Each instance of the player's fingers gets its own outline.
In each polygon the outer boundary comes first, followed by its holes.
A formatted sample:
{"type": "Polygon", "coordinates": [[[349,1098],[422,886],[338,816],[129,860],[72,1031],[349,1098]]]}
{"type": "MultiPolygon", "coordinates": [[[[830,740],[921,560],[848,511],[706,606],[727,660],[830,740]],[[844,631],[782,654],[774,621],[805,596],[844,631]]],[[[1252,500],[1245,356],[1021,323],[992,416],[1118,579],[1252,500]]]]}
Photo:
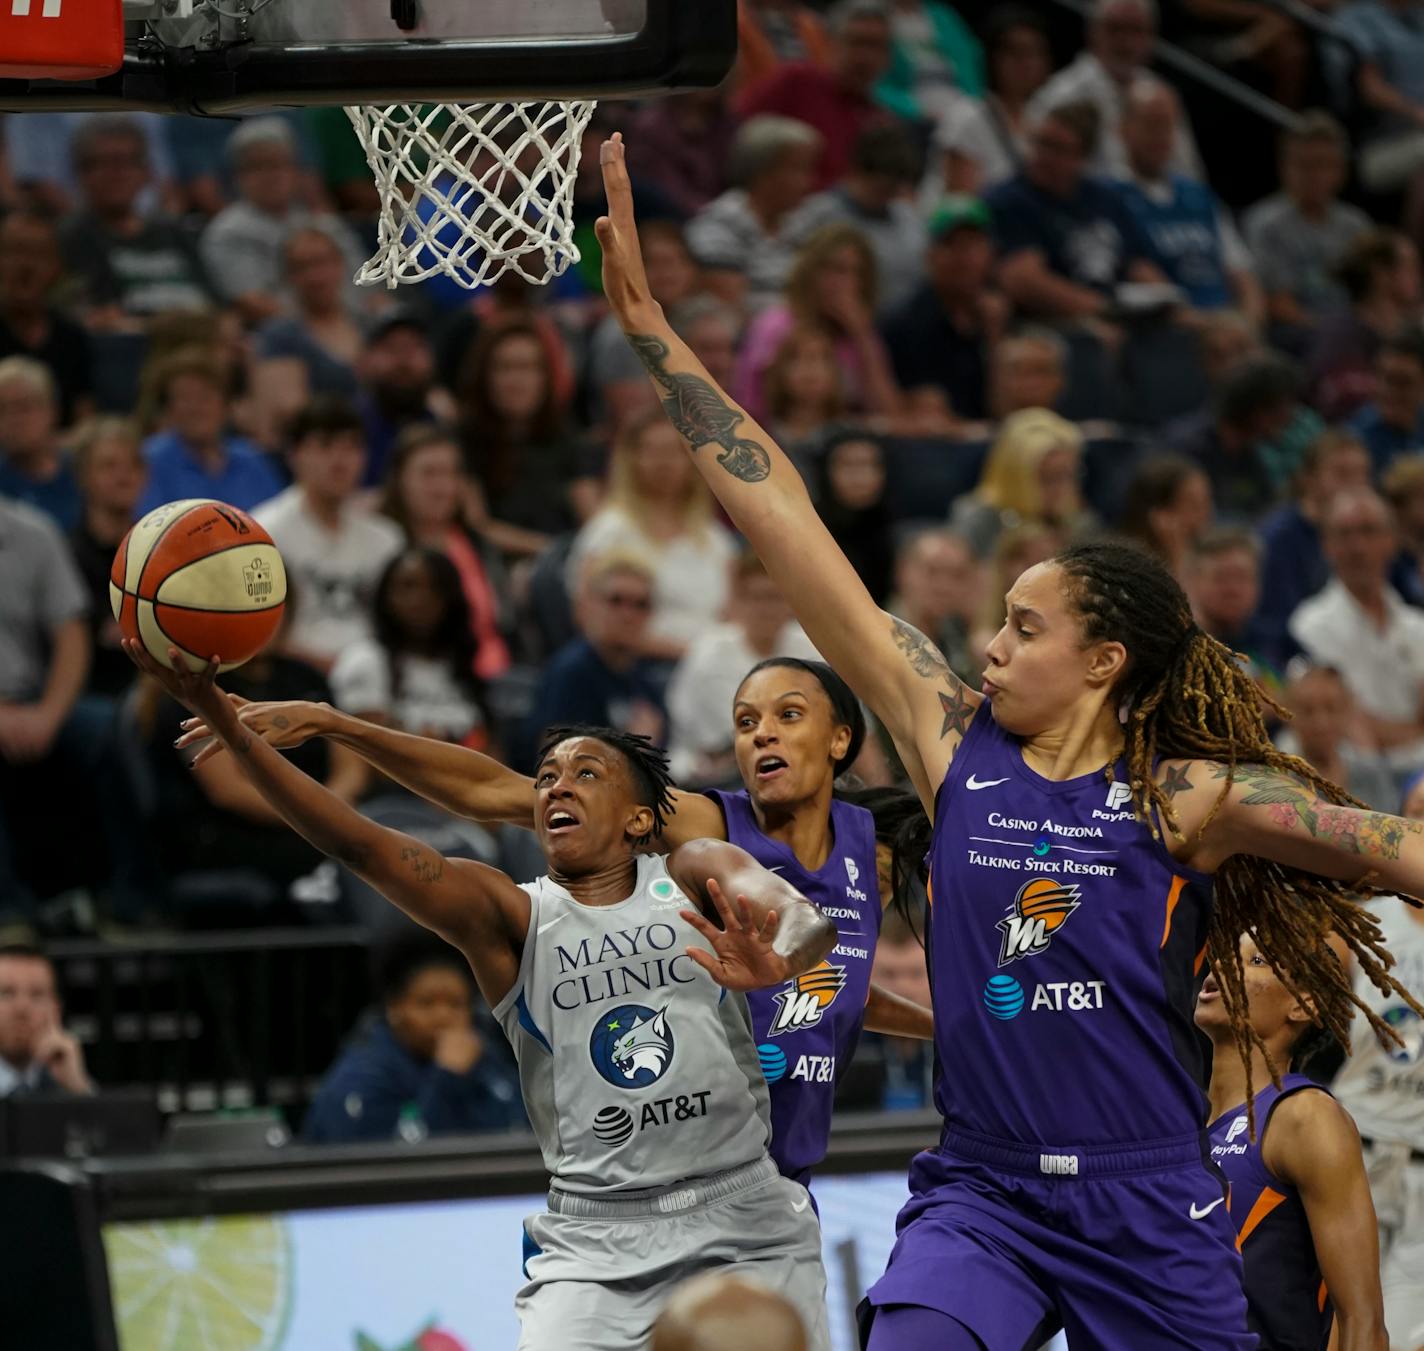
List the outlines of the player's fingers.
{"type": "Polygon", "coordinates": [[[173,742],[176,749],[185,749],[191,745],[210,739],[213,734],[205,721],[199,718],[188,718],[180,726],[186,730],[173,742]]]}
{"type": "Polygon", "coordinates": [[[720,984],[724,982],[725,972],[722,962],[716,959],[703,949],[689,946],[685,951],[690,958],[705,970],[720,984]]]}
{"type": "Polygon", "coordinates": [[[722,936],[721,931],[701,914],[692,910],[683,910],[679,912],[682,918],[692,926],[705,938],[710,942],[714,942],[722,936]]]}
{"type": "Polygon", "coordinates": [[[723,922],[723,927],[726,932],[739,932],[743,926],[715,878],[709,877],[706,884],[707,892],[723,922]]]}
{"type": "Polygon", "coordinates": [[[770,941],[775,935],[779,927],[779,913],[775,910],[768,910],[759,929],[759,936],[766,941],[770,941]]]}
{"type": "Polygon", "coordinates": [[[610,217],[615,228],[621,232],[633,230],[634,220],[631,186],[626,166],[625,149],[621,132],[615,132],[600,148],[600,161],[610,217]]]}
{"type": "Polygon", "coordinates": [[[189,769],[194,769],[223,753],[226,748],[221,741],[214,736],[195,756],[189,765],[189,769]]]}

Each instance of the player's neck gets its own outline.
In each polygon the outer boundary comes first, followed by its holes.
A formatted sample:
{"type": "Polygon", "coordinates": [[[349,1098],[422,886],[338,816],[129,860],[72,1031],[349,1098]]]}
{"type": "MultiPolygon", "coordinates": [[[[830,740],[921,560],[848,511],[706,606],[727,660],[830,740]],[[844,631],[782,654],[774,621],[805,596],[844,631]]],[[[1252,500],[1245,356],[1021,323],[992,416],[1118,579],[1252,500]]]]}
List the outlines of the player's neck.
{"type": "Polygon", "coordinates": [[[628,857],[619,859],[603,869],[574,877],[566,876],[551,868],[549,874],[550,879],[563,887],[580,903],[589,906],[600,906],[617,904],[631,896],[636,884],[637,868],[636,858],[628,857]]]}
{"type": "MultiPolygon", "coordinates": [[[[1210,1120],[1214,1121],[1227,1112],[1244,1104],[1247,1097],[1247,1072],[1228,1027],[1222,1037],[1213,1037],[1213,1058],[1211,1079],[1209,1088],[1210,1120]]],[[[1271,1082],[1271,1070],[1264,1052],[1254,1044],[1251,1049],[1251,1085],[1253,1092],[1258,1092],[1271,1082]]],[[[1289,1064],[1289,1050],[1272,1046],[1271,1051],[1278,1068],[1284,1073],[1289,1064]]]]}
{"type": "Polygon", "coordinates": [[[1124,731],[1111,707],[1101,706],[1070,710],[1067,720],[1059,726],[1026,739],[1021,743],[1023,758],[1030,768],[1047,779],[1060,782],[1086,775],[1115,762],[1124,750],[1124,731]]]}
{"type": "Polygon", "coordinates": [[[831,784],[814,797],[794,804],[765,807],[753,801],[752,806],[758,827],[764,835],[787,846],[802,866],[809,872],[816,872],[825,864],[833,845],[830,823],[831,784]]]}

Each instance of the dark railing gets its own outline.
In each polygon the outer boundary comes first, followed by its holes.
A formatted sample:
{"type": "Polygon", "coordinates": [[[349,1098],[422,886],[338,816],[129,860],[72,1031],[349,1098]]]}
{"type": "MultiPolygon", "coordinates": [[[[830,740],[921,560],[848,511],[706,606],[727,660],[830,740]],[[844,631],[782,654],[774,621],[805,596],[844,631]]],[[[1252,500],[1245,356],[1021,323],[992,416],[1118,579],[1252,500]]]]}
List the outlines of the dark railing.
{"type": "Polygon", "coordinates": [[[140,946],[81,941],[57,942],[50,947],[65,1000],[66,1022],[82,1042],[91,1074],[104,1087],[148,1087],[166,1112],[266,1106],[300,1109],[370,1000],[367,933],[357,927],[215,933],[147,940],[140,946]]]}

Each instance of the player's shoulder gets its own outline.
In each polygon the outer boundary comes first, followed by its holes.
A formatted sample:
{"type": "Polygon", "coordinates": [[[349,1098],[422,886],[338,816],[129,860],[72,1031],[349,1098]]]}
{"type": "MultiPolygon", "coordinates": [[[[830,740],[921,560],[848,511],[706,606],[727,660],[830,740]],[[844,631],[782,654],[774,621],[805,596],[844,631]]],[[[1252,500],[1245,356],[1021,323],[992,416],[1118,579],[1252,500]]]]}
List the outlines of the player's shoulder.
{"type": "Polygon", "coordinates": [[[1321,1171],[1335,1169],[1343,1159],[1359,1155],[1361,1147],[1358,1129],[1348,1111],[1323,1087],[1314,1084],[1296,1087],[1275,1104],[1266,1123],[1261,1143],[1263,1161],[1271,1172],[1298,1186],[1321,1171]]]}

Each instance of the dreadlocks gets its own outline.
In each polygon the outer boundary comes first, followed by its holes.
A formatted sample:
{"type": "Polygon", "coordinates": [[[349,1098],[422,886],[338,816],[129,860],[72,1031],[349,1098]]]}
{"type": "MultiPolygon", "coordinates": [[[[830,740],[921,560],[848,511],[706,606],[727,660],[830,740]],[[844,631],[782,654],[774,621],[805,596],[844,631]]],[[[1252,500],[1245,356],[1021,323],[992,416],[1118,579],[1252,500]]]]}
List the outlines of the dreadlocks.
{"type": "Polygon", "coordinates": [[[651,809],[655,821],[650,835],[637,838],[634,843],[640,847],[663,832],[671,806],[670,790],[672,785],[667,754],[646,736],[619,731],[608,727],[576,724],[547,728],[535,759],[536,770],[556,746],[568,740],[581,737],[595,740],[618,752],[630,770],[639,803],[651,809]]]}
{"type": "MultiPolygon", "coordinates": [[[[1125,758],[1135,811],[1159,838],[1159,820],[1178,838],[1183,837],[1169,790],[1155,781],[1154,768],[1161,758],[1201,759],[1221,765],[1221,793],[1201,825],[1204,831],[1220,809],[1239,767],[1262,767],[1292,777],[1306,793],[1332,804],[1364,806],[1299,758],[1280,752],[1269,739],[1262,714],[1263,703],[1285,719],[1290,714],[1249,680],[1231,651],[1196,627],[1184,591],[1158,561],[1132,546],[1109,542],[1072,546],[1053,560],[1069,580],[1069,598],[1080,613],[1086,642],[1120,641],[1130,657],[1116,692],[1125,720],[1125,758]]],[[[1238,937],[1246,931],[1295,997],[1311,1002],[1321,1025],[1347,1046],[1352,1005],[1360,1009],[1383,1041],[1398,1041],[1397,1034],[1355,995],[1348,974],[1324,940],[1329,930],[1339,934],[1377,989],[1397,992],[1423,1017],[1424,1009],[1388,972],[1393,963],[1374,917],[1354,901],[1369,886],[1353,886],[1245,854],[1230,857],[1217,872],[1208,953],[1230,1020],[1233,1038],[1247,1068],[1247,1099],[1252,1102],[1251,1048],[1260,1045],[1276,1082],[1280,1075],[1250,1023],[1238,937]]]]}

